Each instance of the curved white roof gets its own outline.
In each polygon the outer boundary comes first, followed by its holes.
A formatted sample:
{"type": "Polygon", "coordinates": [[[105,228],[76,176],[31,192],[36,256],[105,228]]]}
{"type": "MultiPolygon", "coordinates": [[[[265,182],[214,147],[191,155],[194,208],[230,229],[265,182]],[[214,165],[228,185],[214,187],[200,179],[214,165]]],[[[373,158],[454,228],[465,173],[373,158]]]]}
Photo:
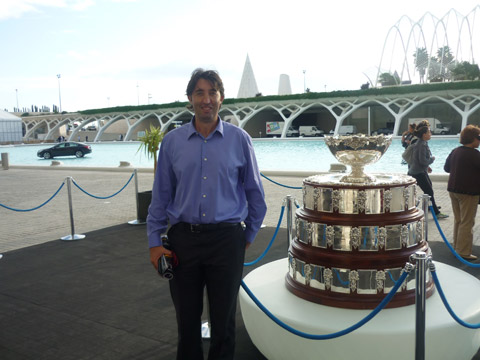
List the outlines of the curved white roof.
{"type": "Polygon", "coordinates": [[[22,119],[21,118],[9,113],[2,110],[0,110],[0,122],[3,121],[20,121],[21,123],[22,119]]]}

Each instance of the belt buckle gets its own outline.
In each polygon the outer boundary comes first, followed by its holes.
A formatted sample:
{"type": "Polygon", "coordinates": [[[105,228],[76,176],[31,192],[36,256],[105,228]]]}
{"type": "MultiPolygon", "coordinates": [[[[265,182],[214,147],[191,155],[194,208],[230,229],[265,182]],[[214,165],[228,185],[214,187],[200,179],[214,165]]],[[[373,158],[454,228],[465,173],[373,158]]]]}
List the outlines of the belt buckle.
{"type": "Polygon", "coordinates": [[[198,233],[202,232],[200,230],[200,224],[190,224],[190,231],[193,233],[198,233]]]}

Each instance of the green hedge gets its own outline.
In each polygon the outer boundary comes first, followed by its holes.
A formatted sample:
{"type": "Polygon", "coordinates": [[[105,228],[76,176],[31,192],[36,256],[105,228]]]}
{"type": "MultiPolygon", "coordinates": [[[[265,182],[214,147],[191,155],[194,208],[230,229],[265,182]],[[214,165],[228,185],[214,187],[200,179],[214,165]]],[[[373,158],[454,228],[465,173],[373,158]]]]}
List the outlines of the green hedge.
{"type": "MultiPolygon", "coordinates": [[[[476,89],[480,89],[480,81],[461,81],[457,82],[434,83],[383,87],[377,88],[371,88],[363,90],[350,90],[326,92],[313,92],[290,95],[280,95],[262,96],[250,98],[242,98],[238,99],[234,98],[225,99],[223,104],[237,104],[251,102],[264,102],[271,101],[312,99],[354,97],[377,95],[397,95],[424,92],[430,92],[454,90],[476,89]]],[[[135,106],[123,106],[88,110],[78,111],[78,113],[87,115],[117,112],[122,112],[149,110],[153,110],[165,108],[184,108],[190,103],[177,101],[177,102],[162,104],[154,104],[135,106]]]]}

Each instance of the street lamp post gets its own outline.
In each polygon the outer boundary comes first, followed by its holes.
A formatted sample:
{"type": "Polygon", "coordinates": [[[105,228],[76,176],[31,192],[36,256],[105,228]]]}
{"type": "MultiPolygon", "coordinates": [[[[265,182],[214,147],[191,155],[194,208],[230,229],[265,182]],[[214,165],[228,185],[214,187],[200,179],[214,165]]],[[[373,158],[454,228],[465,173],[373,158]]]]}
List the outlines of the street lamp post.
{"type": "Polygon", "coordinates": [[[137,87],[136,85],[137,89],[137,104],[139,107],[139,85],[137,81],[137,87]]]}
{"type": "Polygon", "coordinates": [[[61,74],[58,74],[56,75],[58,79],[59,98],[59,112],[62,113],[61,96],[61,91],[60,82],[61,74]]]}
{"type": "Polygon", "coordinates": [[[304,80],[304,94],[306,91],[306,83],[305,76],[306,70],[303,70],[304,80]]]}
{"type": "Polygon", "coordinates": [[[16,98],[17,108],[17,112],[20,112],[19,108],[18,97],[18,89],[15,89],[16,93],[16,98]]]}

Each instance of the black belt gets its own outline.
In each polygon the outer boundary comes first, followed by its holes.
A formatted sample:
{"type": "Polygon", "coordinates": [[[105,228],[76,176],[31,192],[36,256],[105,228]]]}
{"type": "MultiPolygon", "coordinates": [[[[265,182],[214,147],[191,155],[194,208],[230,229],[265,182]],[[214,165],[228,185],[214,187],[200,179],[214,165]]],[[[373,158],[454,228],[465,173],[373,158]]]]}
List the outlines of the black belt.
{"type": "Polygon", "coordinates": [[[185,230],[194,233],[199,233],[212,231],[220,229],[239,226],[241,224],[239,223],[232,223],[224,222],[213,224],[191,224],[183,222],[176,224],[181,227],[185,230]]]}

